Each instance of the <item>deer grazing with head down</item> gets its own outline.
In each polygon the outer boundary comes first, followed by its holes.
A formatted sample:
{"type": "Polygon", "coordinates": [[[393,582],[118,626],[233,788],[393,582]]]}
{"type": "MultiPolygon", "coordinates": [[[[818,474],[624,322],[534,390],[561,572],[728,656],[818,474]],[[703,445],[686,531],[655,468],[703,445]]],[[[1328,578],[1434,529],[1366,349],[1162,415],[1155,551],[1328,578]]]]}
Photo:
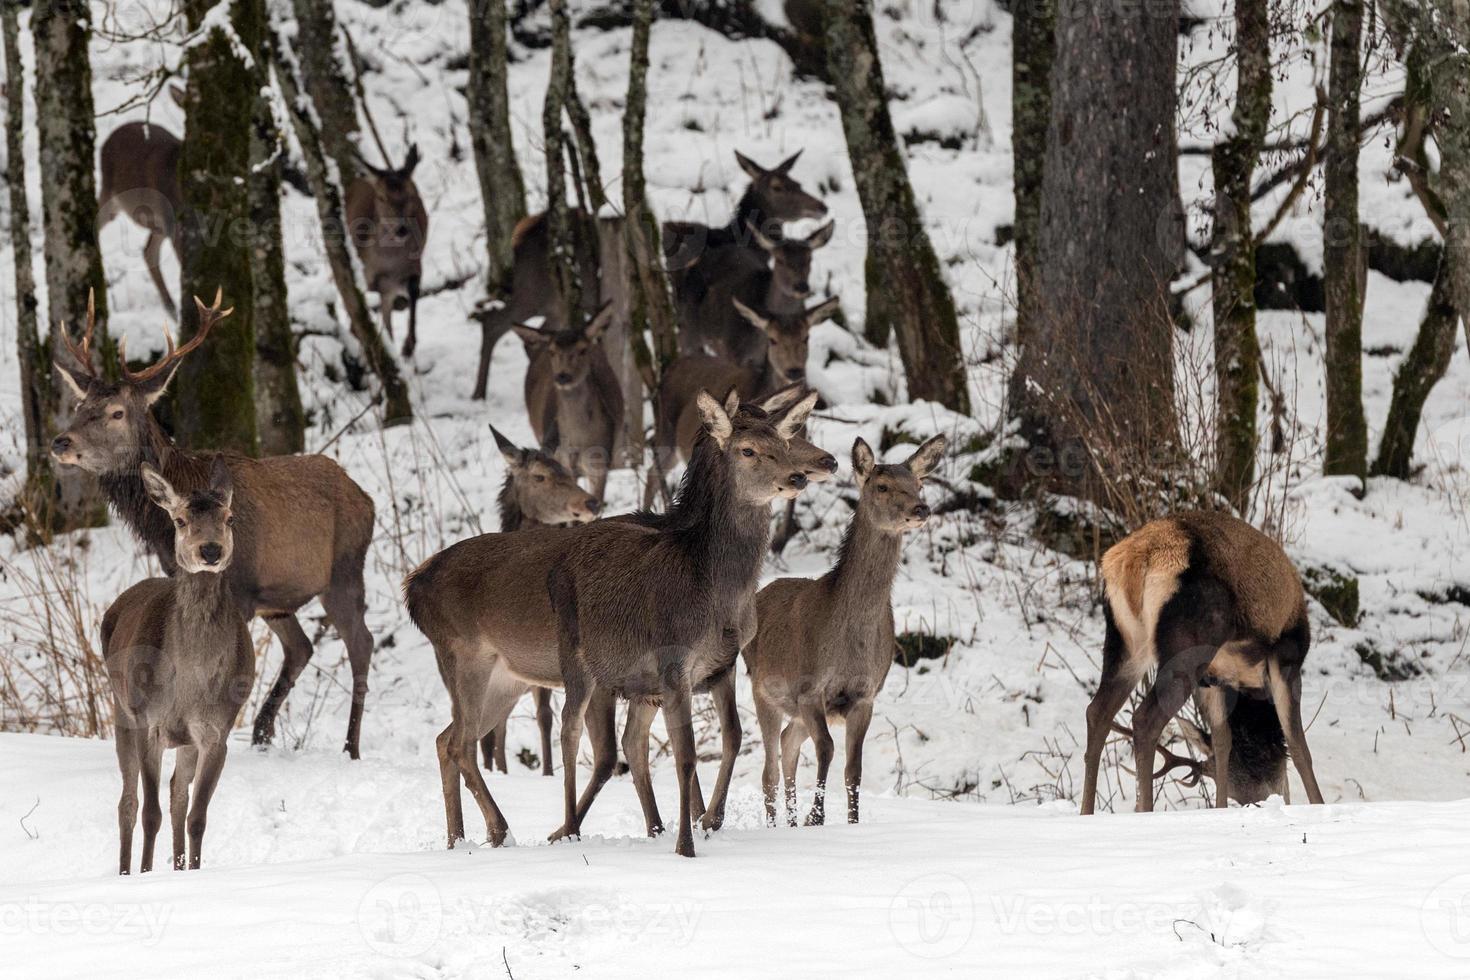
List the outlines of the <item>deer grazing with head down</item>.
{"type": "Polygon", "coordinates": [[[947,440],[941,435],[928,439],[903,464],[879,464],[865,440],[857,439],[852,450],[853,473],[861,494],[835,566],[820,579],[784,578],[768,584],[757,596],[757,634],[744,651],[766,755],[762,781],[769,823],[776,820],[776,779],[779,765],[785,784],[783,809],[789,822],[795,824],[795,776],[802,744],[810,737],[815,743],[817,767],[816,795],[806,823],[824,823],[826,779],[835,749],[828,723],[841,723],[846,727],[845,782],[848,822],[858,822],[863,744],[875,701],[891,668],[896,641],[891,599],[905,532],[924,526],[931,510],[922,500],[922,481],[941,460],[947,440]],[[781,720],[791,719],[783,733],[781,720]]]}
{"type": "Polygon", "coordinates": [[[208,808],[225,762],[228,735],[254,681],[254,653],[246,623],[224,578],[234,556],[231,474],[220,456],[210,466],[208,484],[181,496],[155,468],[142,463],[139,476],[151,501],[174,527],[173,552],[177,571],[173,578],[149,578],[129,588],[110,605],[101,624],[102,643],[113,696],[117,754],[123,785],[119,806],[120,874],[129,874],[140,781],[143,794],[141,872],[151,871],[156,837],[161,823],[160,792],[162,752],[168,747],[179,750],[170,786],[173,866],[184,869],[186,828],[188,868],[199,869],[208,808]]]}
{"type": "Polygon", "coordinates": [[[408,328],[402,348],[403,357],[412,356],[416,347],[416,308],[420,293],[422,258],[429,227],[426,209],[411,175],[419,162],[418,145],[412,144],[403,166],[378,168],[360,160],[367,173],[354,179],[346,190],[345,207],[348,228],[361,260],[367,287],[378,295],[383,331],[393,337],[392,312],[404,309],[408,310],[408,328]]]}
{"type": "Polygon", "coordinates": [[[1151,763],[1164,728],[1192,695],[1209,727],[1217,806],[1224,807],[1235,794],[1233,744],[1236,731],[1251,732],[1247,795],[1259,794],[1258,782],[1269,784],[1274,764],[1255,750],[1282,738],[1312,803],[1323,803],[1306,742],[1301,713],[1301,669],[1311,641],[1306,602],[1299,576],[1281,546],[1245,522],[1222,513],[1184,512],[1150,522],[1109,549],[1102,558],[1106,625],[1101,682],[1087,709],[1087,738],[1081,812],[1094,813],[1101,753],[1115,715],[1151,667],[1158,676],[1132,718],[1132,742],[1137,771],[1137,811],[1152,811],[1154,773],[1151,763]],[[1269,713],[1246,701],[1268,696],[1275,708],[1269,713]]]}
{"type": "Polygon", "coordinates": [[[365,623],[364,564],[375,524],[372,500],[332,459],[316,454],[253,459],[229,453],[189,452],[176,447],[153,416],[151,407],[162,397],[181,360],[201,344],[228,314],[218,294],[212,307],[195,298],[200,324],[196,335],[177,350],[169,336],[165,355],[151,366],[134,372],[126,366],[124,345],[119,344],[119,382],[109,382],[95,371],[91,346],[94,326],[92,313],[79,345],[60,327],[62,340],[76,365],[56,368],[78,401],[70,426],[53,440],[52,453],[58,464],[76,466],[96,475],[112,507],[171,576],[176,570],[174,523],[151,500],[140,474],[143,463],[156,468],[181,496],[206,486],[216,459],[223,459],[233,484],[234,557],[223,576],[245,617],[260,615],[281,642],[285,655],[282,670],[254,721],[253,744],[270,742],[278,710],[314,651],[294,613],[316,596],[346,644],[353,677],[352,704],[344,750],[356,760],[373,642],[365,623]]]}
{"type": "Polygon", "coordinates": [[[515,328],[531,355],[525,379],[525,401],[532,428],[543,448],[552,452],[568,469],[587,480],[593,496],[602,501],[614,449],[623,420],[623,392],[600,341],[612,318],[612,304],[604,304],[600,312],[582,327],[548,331],[518,324],[515,328]]]}

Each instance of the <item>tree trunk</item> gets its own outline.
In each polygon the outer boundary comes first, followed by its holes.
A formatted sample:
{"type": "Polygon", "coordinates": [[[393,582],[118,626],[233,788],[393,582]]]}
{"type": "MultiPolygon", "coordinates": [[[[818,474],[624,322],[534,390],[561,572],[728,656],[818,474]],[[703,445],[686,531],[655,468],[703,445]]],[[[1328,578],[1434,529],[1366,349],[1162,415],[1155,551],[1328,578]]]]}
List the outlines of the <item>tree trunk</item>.
{"type": "Polygon", "coordinates": [[[301,82],[315,109],[320,127],[320,140],[326,154],[336,165],[343,190],[362,172],[356,152],[360,129],[351,87],[347,79],[347,58],[341,42],[332,0],[292,0],[298,30],[294,50],[299,60],[301,82]]]}
{"type": "MultiPolygon", "coordinates": [[[[48,314],[51,327],[47,365],[54,361],[59,346],[57,331],[65,326],[79,331],[85,322],[89,293],[95,297],[96,325],[94,348],[100,352],[99,374],[116,377],[116,348],[107,330],[108,310],[105,279],[98,241],[95,171],[95,126],[88,47],[91,30],[90,4],[82,0],[39,0],[32,9],[31,27],[37,64],[47,66],[36,72],[36,124],[38,130],[48,314]]],[[[57,470],[56,525],[62,527],[96,526],[106,522],[106,506],[93,478],[74,468],[57,470]]],[[[50,423],[58,426],[65,421],[66,406],[53,401],[50,423]]]]}
{"type": "Polygon", "coordinates": [[[1456,342],[1457,311],[1452,299],[1453,264],[1460,253],[1447,248],[1442,256],[1426,309],[1415,342],[1395,373],[1392,397],[1379,450],[1371,471],[1375,475],[1407,479],[1410,475],[1414,446],[1424,404],[1433,388],[1447,372],[1456,342]]]}
{"type": "Polygon", "coordinates": [[[886,89],[873,26],[871,0],[826,0],[826,51],[856,183],[869,233],[865,273],[867,309],[865,332],[870,339],[884,344],[890,332],[896,332],[911,399],[931,399],[959,412],[969,412],[967,381],[956,310],[931,242],[925,230],[888,111],[886,89]]]}
{"type": "Polygon", "coordinates": [[[1216,488],[1238,512],[1245,513],[1254,479],[1257,448],[1257,402],[1261,353],[1256,332],[1254,297],[1255,252],[1251,213],[1253,168],[1264,144],[1271,108],[1268,0],[1235,0],[1237,95],[1232,120],[1233,134],[1215,146],[1212,155],[1215,203],[1211,251],[1216,383],[1216,488]]]}
{"type": "Polygon", "coordinates": [[[1362,404],[1361,322],[1366,279],[1366,264],[1358,213],[1359,94],[1361,86],[1360,55],[1363,12],[1361,0],[1335,0],[1332,13],[1328,125],[1324,161],[1324,233],[1325,355],[1327,411],[1324,474],[1365,477],[1367,464],[1367,430],[1362,404]]]}
{"type": "Polygon", "coordinates": [[[1058,10],[1038,243],[1040,307],[1018,364],[1023,430],[1032,445],[1023,479],[1101,499],[1135,519],[1150,510],[1149,500],[1135,491],[1157,491],[1176,459],[1178,433],[1173,401],[1172,330],[1169,285],[1183,261],[1175,143],[1177,6],[1092,3],[1058,10]]]}
{"type": "Polygon", "coordinates": [[[27,463],[25,507],[43,535],[49,528],[49,521],[42,518],[49,512],[55,483],[49,451],[56,394],[49,355],[40,339],[31,246],[24,152],[24,97],[25,71],[19,48],[19,4],[0,0],[0,16],[3,20],[6,110],[6,181],[9,193],[9,221],[15,284],[17,356],[27,463]]]}
{"type": "Polygon", "coordinates": [[[249,182],[249,207],[252,230],[251,262],[254,293],[256,348],[255,363],[256,421],[261,454],[279,455],[302,452],[305,447],[305,418],[297,381],[295,340],[292,330],[284,270],[284,255],[280,214],[281,172],[286,147],[272,110],[271,96],[265,89],[271,83],[263,46],[258,55],[254,77],[262,94],[255,100],[251,145],[251,174],[249,182]]]}
{"type": "Polygon", "coordinates": [[[1012,69],[1014,223],[1015,270],[1017,297],[1016,334],[1018,347],[1026,345],[1029,324],[1039,311],[1038,282],[1038,237],[1047,129],[1049,123],[1051,71],[1054,54],[1055,11],[1054,0],[1038,0],[1034,3],[1013,3],[1013,58],[1012,69]]]}
{"type": "Polygon", "coordinates": [[[513,261],[512,230],[526,214],[524,183],[514,152],[507,88],[508,52],[505,0],[470,0],[470,53],[467,98],[469,105],[468,123],[484,209],[488,256],[486,281],[488,297],[502,298],[508,292],[513,261]]]}
{"type": "MultiPolygon", "coordinates": [[[[185,132],[179,162],[182,209],[180,233],[182,279],[180,333],[185,340],[198,330],[197,309],[187,301],[190,295],[210,299],[219,288],[234,313],[213,331],[208,342],[182,363],[176,385],[176,433],[183,444],[195,448],[227,449],[250,455],[258,454],[254,380],[255,342],[255,285],[252,275],[252,236],[249,185],[255,98],[240,95],[259,91],[254,60],[261,50],[265,21],[263,0],[234,0],[230,8],[231,36],[217,26],[186,50],[185,132]]],[[[197,31],[213,7],[213,0],[191,0],[184,6],[190,29],[197,31]]]]}
{"type": "Polygon", "coordinates": [[[356,262],[348,247],[341,185],[334,180],[314,120],[301,98],[301,87],[290,50],[277,37],[271,40],[271,54],[277,82],[292,118],[293,127],[307,167],[307,178],[316,202],[328,262],[352,332],[370,369],[381,382],[385,424],[393,425],[411,421],[412,413],[408,391],[392,353],[384,342],[368,309],[356,262]]]}
{"type": "Polygon", "coordinates": [[[553,40],[549,80],[543,108],[543,133],[547,187],[547,217],[550,235],[549,259],[552,282],[568,315],[568,326],[575,324],[576,311],[582,310],[582,285],[578,271],[577,250],[565,191],[565,139],[562,126],[570,88],[573,68],[570,35],[570,22],[565,0],[548,0],[553,40]]]}

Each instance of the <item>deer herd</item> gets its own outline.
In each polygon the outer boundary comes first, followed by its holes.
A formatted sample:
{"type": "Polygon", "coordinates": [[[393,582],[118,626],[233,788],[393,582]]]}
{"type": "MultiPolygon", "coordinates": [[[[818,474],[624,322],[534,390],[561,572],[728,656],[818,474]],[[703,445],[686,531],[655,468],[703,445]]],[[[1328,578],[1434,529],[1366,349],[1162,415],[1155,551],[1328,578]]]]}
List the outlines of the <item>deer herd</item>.
{"type": "MultiPolygon", "coordinates": [[[[761,781],[768,823],[796,823],[796,770],[804,742],[815,744],[816,794],[805,823],[823,824],[834,724],[844,727],[846,819],[859,820],[863,742],[896,649],[891,597],[905,535],[930,519],[922,485],[945,457],[945,436],[930,437],[900,462],[884,463],[862,438],[850,448],[858,499],[834,566],[819,579],[783,578],[759,587],[777,501],[789,508],[810,484],[835,478],[837,459],[804,437],[818,394],[806,386],[809,331],[839,311],[837,298],[812,299],[812,255],[833,237],[831,221],[804,237],[786,237],[784,223],[825,218],[827,208],[791,175],[799,153],[770,170],[736,154],[751,183],[725,226],[666,222],[663,239],[680,331],[680,356],[664,371],[654,399],[654,457],[641,512],[602,517],[608,470],[624,419],[623,393],[603,345],[611,308],[561,309],[551,286],[547,221],[535,216],[517,227],[510,295],[478,316],[483,333],[477,392],[482,395],[495,342],[513,330],[528,349],[524,402],[539,448],[520,448],[491,427],[507,475],[498,499],[502,530],[461,540],[423,561],[403,582],[407,615],[430,642],[451,710],[436,743],[449,846],[466,838],[461,786],[479,809],[493,846],[510,834],[481,766],[505,769],[505,720],[523,695],[534,695],[545,776],[560,756],[563,820],[550,839],[575,837],[623,752],[650,836],[666,831],[650,775],[650,727],[663,712],[678,786],[675,852],[693,857],[695,829],[720,829],[742,736],[734,683],[740,660],[750,676],[765,757],[761,781]],[[720,768],[706,800],[695,768],[694,697],[708,692],[721,730],[720,768]],[[577,761],[585,729],[593,765],[579,794],[577,761]],[[551,691],[563,691],[560,734],[554,737],[551,691]],[[685,462],[676,494],[664,487],[665,469],[685,462]],[[619,702],[627,704],[621,740],[614,725],[619,702]]],[[[259,615],[282,644],[284,663],[253,721],[252,745],[271,742],[278,712],[314,651],[296,613],[316,597],[346,646],[353,682],[344,751],[357,760],[373,642],[365,621],[364,565],[375,522],[373,501],[336,462],[320,454],[256,458],[179,449],[152,414],[181,361],[231,314],[218,293],[210,306],[197,299],[198,333],[145,369],[99,369],[90,314],[79,339],[59,330],[71,363],[56,367],[77,401],[70,425],[52,443],[53,458],[96,475],[112,507],[166,572],[128,588],[107,611],[102,628],[124,790],[118,808],[121,874],[129,874],[141,786],[144,872],[150,869],[160,823],[161,750],[179,750],[169,790],[175,868],[198,868],[209,802],[223,770],[228,734],[255,681],[247,621],[259,615]]],[[[1106,632],[1101,683],[1088,709],[1082,812],[1094,810],[1100,757],[1115,714],[1151,668],[1158,675],[1133,717],[1138,809],[1152,810],[1155,749],[1174,765],[1213,766],[1217,806],[1285,792],[1288,751],[1313,803],[1322,801],[1302,731],[1300,675],[1310,639],[1300,579],[1279,546],[1243,522],[1221,515],[1184,513],[1147,524],[1104,554],[1106,632]],[[1158,745],[1166,725],[1192,696],[1211,730],[1190,729],[1207,762],[1184,760],[1158,745]]],[[[376,231],[354,239],[387,328],[394,308],[408,308],[405,354],[413,352],[426,214],[411,176],[419,154],[412,148],[402,168],[369,169],[347,192],[348,219],[376,231]]],[[[161,242],[175,235],[178,141],[161,128],[141,126],[116,131],[103,148],[102,220],[124,210],[150,230],[145,258],[166,308],[174,310],[156,263],[161,242]]],[[[605,249],[623,241],[577,211],[595,247],[579,257],[595,275],[605,249]]]]}

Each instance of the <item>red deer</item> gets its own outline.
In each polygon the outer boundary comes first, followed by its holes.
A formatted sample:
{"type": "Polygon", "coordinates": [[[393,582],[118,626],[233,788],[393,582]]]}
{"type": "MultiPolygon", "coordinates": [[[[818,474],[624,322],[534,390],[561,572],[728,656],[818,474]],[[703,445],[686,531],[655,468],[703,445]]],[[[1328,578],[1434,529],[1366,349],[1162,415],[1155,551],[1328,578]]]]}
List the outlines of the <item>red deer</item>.
{"type": "MultiPolygon", "coordinates": [[[[643,513],[575,529],[534,529],[512,534],[487,534],[459,542],[422,563],[405,581],[405,599],[411,618],[434,646],[439,669],[451,697],[452,719],[437,739],[449,846],[465,837],[459,787],[461,778],[482,810],[491,844],[503,844],[508,826],[489,793],[477,764],[475,745],[484,733],[501,723],[528,686],[563,687],[558,651],[558,621],[545,585],[549,570],[591,529],[614,522],[649,533],[670,526],[674,515],[643,513]]],[[[616,762],[610,737],[593,740],[598,754],[593,784],[600,788],[616,762]]],[[[761,407],[746,406],[738,416],[770,430],[769,417],[761,407]]],[[[611,712],[588,711],[589,727],[604,725],[611,732],[611,712]]],[[[785,416],[800,424],[811,404],[805,399],[785,416]]],[[[826,466],[809,453],[803,465],[826,466]]],[[[686,494],[685,521],[696,499],[686,494]]],[[[739,619],[733,615],[728,622],[732,630],[739,619]]],[[[636,763],[639,753],[629,752],[630,762],[636,763]]]]}
{"type": "Polygon", "coordinates": [[[428,216],[411,175],[420,159],[416,143],[410,147],[403,167],[376,168],[361,160],[368,173],[353,180],[346,190],[345,208],[348,227],[363,266],[366,286],[379,296],[381,324],[388,337],[393,337],[392,312],[408,309],[408,329],[402,348],[403,357],[413,356],[416,345],[416,308],[420,293],[422,259],[429,228],[428,216]]]}
{"type": "MultiPolygon", "coordinates": [[[[177,222],[182,200],[177,170],[182,141],[164,127],[152,122],[130,122],[119,126],[109,134],[100,151],[100,179],[97,234],[119,214],[125,214],[149,233],[144,248],[145,263],[168,316],[177,321],[178,311],[165,282],[160,265],[162,244],[168,240],[178,252],[177,222]]],[[[182,105],[183,91],[177,86],[170,86],[169,91],[175,102],[182,105]]]]}
{"type": "Polygon", "coordinates": [[[1153,772],[1150,762],[1166,725],[1193,694],[1210,728],[1217,806],[1226,806],[1233,793],[1231,782],[1233,735],[1248,711],[1253,742],[1283,738],[1312,803],[1323,802],[1313,770],[1301,719],[1301,669],[1311,641],[1306,602],[1299,576],[1280,546],[1242,520],[1220,513],[1184,512],[1150,522],[1108,550],[1102,558],[1106,628],[1101,681],[1087,711],[1088,730],[1081,812],[1094,813],[1100,756],[1115,714],[1150,668],[1157,667],[1157,678],[1134,714],[1131,733],[1138,781],[1137,811],[1153,810],[1153,772]],[[1274,704],[1274,719],[1242,701],[1267,695],[1274,704]]]}
{"type": "MultiPolygon", "coordinates": [[[[1243,805],[1260,803],[1277,794],[1290,803],[1290,793],[1286,773],[1287,753],[1285,739],[1271,703],[1263,698],[1240,696],[1230,705],[1231,754],[1229,760],[1229,796],[1243,805]]],[[[1184,787],[1195,787],[1214,766],[1213,739],[1210,730],[1180,716],[1176,721],[1186,743],[1201,757],[1197,759],[1175,753],[1162,742],[1157,748],[1164,761],[1162,766],[1154,771],[1152,778],[1156,781],[1178,768],[1186,772],[1179,780],[1184,787]]],[[[1132,729],[1115,723],[1111,728],[1132,741],[1132,729]]]]}
{"type": "Polygon", "coordinates": [[[365,623],[363,570],[374,527],[374,507],[370,498],[333,460],[317,454],[253,459],[227,453],[188,452],[176,447],[152,415],[152,406],[162,397],[181,360],[201,344],[229,310],[221,310],[219,295],[209,308],[197,299],[199,333],[176,350],[170,337],[166,354],[150,368],[130,371],[119,345],[119,382],[112,383],[94,373],[91,346],[94,325],[91,311],[80,345],[73,342],[62,325],[60,337],[76,363],[75,369],[56,368],[79,402],[69,428],[54,439],[51,452],[58,462],[94,473],[113,508],[171,576],[176,570],[173,523],[148,498],[140,473],[143,462],[155,467],[183,495],[205,486],[215,459],[224,458],[234,485],[235,556],[224,576],[245,616],[260,615],[281,642],[285,655],[282,670],[254,721],[253,744],[264,745],[272,739],[277,711],[314,651],[294,613],[316,596],[346,644],[353,675],[352,704],[344,750],[356,760],[373,642],[365,623]]]}
{"type": "Polygon", "coordinates": [[[515,328],[531,356],[525,380],[525,401],[533,430],[542,446],[556,455],[568,469],[588,480],[592,495],[602,501],[615,444],[623,421],[623,394],[600,341],[612,318],[612,304],[606,304],[582,329],[540,330],[520,324],[515,328]]]}
{"type": "Polygon", "coordinates": [[[226,758],[228,734],[254,680],[254,655],[247,626],[224,578],[234,556],[231,474],[220,456],[208,468],[208,485],[181,496],[159,472],[144,462],[139,475],[148,496],[174,528],[174,578],[149,578],[127,589],[107,610],[102,623],[102,643],[113,696],[117,754],[123,785],[118,811],[120,835],[119,874],[129,874],[140,781],[143,793],[141,872],[152,870],[155,841],[161,823],[160,792],[162,750],[178,749],[170,790],[173,866],[184,869],[186,820],[189,869],[199,869],[208,809],[226,758]]]}
{"type": "Polygon", "coordinates": [[[816,796],[806,823],[824,823],[826,779],[835,748],[828,723],[843,723],[846,730],[845,772],[848,821],[858,822],[863,745],[875,701],[891,668],[896,642],[890,595],[901,555],[903,533],[924,526],[931,512],[922,499],[922,481],[942,457],[946,442],[942,434],[923,443],[903,464],[879,465],[867,443],[858,438],[851,454],[854,476],[860,490],[859,501],[834,568],[820,579],[782,578],[764,587],[757,596],[757,634],[744,651],[765,751],[762,781],[769,823],[776,820],[776,782],[779,763],[785,782],[784,804],[787,820],[795,825],[795,777],[801,746],[809,736],[815,743],[817,766],[816,796]],[[780,722],[791,719],[783,733],[780,722]]]}

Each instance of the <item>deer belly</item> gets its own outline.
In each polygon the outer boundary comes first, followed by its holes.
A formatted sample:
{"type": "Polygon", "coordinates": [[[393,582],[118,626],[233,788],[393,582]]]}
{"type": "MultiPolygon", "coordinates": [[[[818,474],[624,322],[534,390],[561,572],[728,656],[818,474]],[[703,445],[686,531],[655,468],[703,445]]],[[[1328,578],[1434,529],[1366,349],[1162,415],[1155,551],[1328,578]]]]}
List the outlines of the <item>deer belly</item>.
{"type": "Polygon", "coordinates": [[[1266,667],[1264,657],[1253,643],[1230,643],[1220,648],[1213,657],[1201,681],[1203,686],[1218,686],[1239,689],[1251,689],[1260,690],[1266,688],[1266,667]]]}

